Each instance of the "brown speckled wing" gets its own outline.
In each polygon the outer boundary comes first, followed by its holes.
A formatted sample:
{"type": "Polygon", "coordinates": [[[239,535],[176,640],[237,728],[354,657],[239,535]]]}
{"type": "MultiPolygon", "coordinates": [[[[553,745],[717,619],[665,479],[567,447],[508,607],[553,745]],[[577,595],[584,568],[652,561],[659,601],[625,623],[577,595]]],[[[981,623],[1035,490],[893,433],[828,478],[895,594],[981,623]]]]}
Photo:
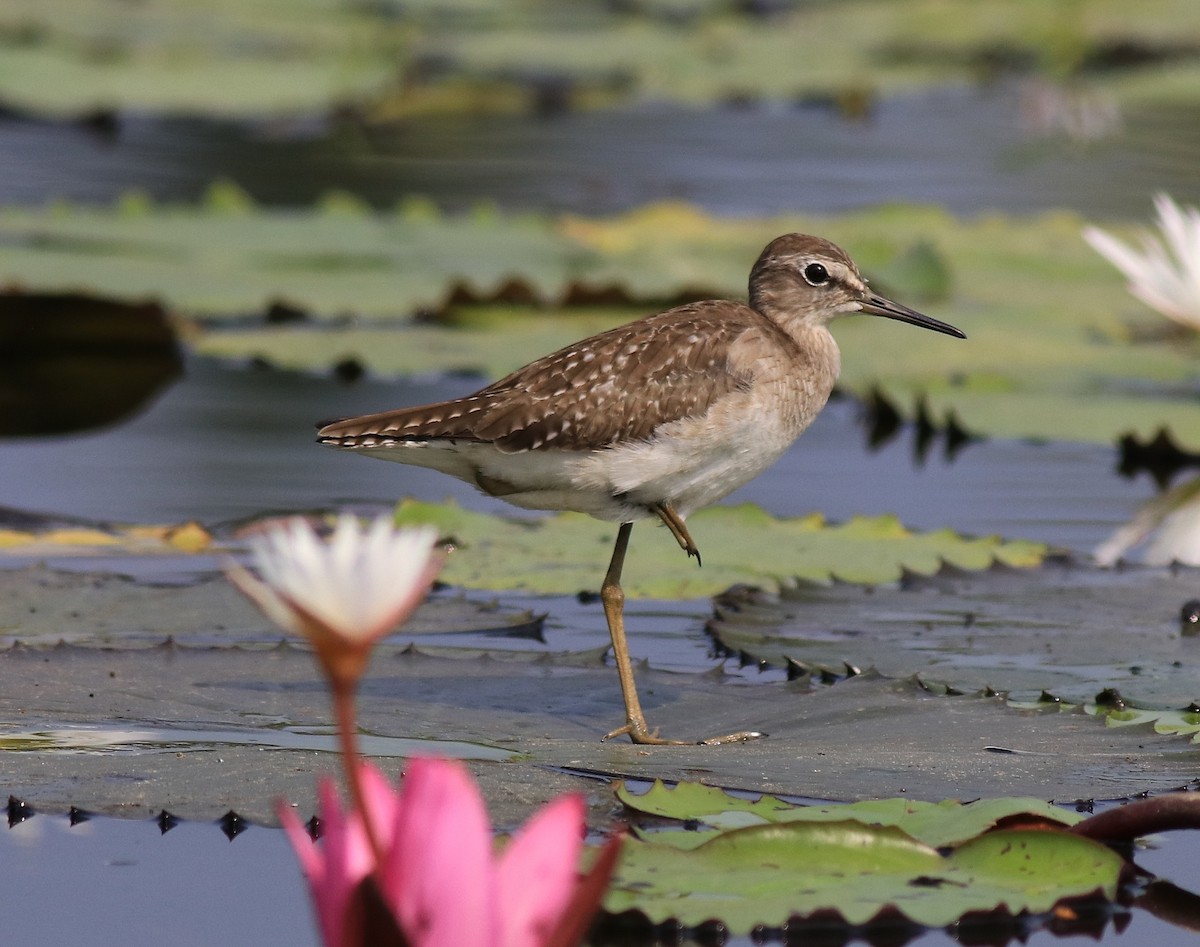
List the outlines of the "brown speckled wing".
{"type": "Polygon", "coordinates": [[[751,376],[732,367],[727,356],[734,341],[749,329],[764,329],[765,319],[746,306],[735,302],[714,301],[683,306],[594,336],[544,357],[472,395],[460,399],[333,422],[320,429],[319,440],[340,447],[373,447],[406,440],[446,439],[491,442],[508,452],[543,448],[586,450],[649,437],[659,425],[675,420],[703,415],[718,398],[751,384],[751,376]]]}

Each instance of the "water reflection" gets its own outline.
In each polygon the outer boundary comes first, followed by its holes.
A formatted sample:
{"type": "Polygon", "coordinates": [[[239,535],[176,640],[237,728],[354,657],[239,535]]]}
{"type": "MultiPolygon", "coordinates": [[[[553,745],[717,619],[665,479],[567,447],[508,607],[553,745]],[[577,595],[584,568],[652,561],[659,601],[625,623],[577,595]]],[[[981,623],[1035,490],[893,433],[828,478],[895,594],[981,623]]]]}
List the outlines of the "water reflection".
{"type": "Polygon", "coordinates": [[[76,294],[28,294],[9,292],[0,294],[0,437],[68,434],[106,426],[135,414],[182,372],[182,355],[165,313],[157,304],[126,303],[76,294]]]}

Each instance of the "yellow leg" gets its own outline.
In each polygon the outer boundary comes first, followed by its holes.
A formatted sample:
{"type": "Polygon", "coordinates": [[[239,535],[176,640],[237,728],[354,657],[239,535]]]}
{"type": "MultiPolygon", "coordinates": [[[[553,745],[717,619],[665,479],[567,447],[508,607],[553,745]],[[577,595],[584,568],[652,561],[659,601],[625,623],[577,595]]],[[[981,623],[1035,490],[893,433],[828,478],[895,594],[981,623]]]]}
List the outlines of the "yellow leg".
{"type": "Polygon", "coordinates": [[[606,734],[605,740],[627,733],[632,742],[642,744],[670,744],[680,742],[661,739],[648,729],[638,696],[623,621],[624,595],[620,582],[629,538],[633,523],[620,524],[612,557],[601,590],[601,594],[626,710],[626,724],[606,734]]]}
{"type": "Polygon", "coordinates": [[[689,557],[696,557],[698,565],[702,565],[700,553],[689,533],[684,522],[668,501],[652,505],[651,510],[660,518],[665,526],[670,530],[682,549],[686,552],[689,557]]]}
{"type": "MultiPolygon", "coordinates": [[[[613,554],[601,590],[601,596],[608,625],[626,711],[626,724],[605,735],[604,740],[627,734],[633,743],[655,745],[685,745],[685,741],[662,739],[647,726],[638,695],[623,620],[624,594],[620,584],[632,523],[622,523],[619,528],[613,554]]],[[[747,731],[696,742],[707,745],[716,745],[751,740],[765,735],[754,731],[747,731]]],[[[683,529],[683,533],[690,545],[690,538],[683,529]]]]}

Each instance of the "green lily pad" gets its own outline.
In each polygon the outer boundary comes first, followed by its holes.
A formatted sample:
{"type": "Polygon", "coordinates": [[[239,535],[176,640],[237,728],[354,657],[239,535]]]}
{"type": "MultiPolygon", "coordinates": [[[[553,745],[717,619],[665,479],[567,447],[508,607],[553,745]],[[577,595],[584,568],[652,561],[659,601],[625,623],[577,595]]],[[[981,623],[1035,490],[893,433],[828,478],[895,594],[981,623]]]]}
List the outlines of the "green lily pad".
{"type": "MultiPolygon", "coordinates": [[[[999,562],[1014,567],[1039,565],[1046,550],[1042,544],[995,538],[962,538],[947,530],[924,533],[909,532],[894,517],[856,518],[840,524],[827,524],[820,515],[779,519],[752,505],[703,509],[688,520],[690,532],[702,551],[703,568],[683,554],[669,533],[650,524],[635,530],[622,579],[627,595],[682,599],[711,593],[735,583],[788,581],[798,578],[869,583],[893,582],[907,572],[933,575],[947,564],[966,570],[984,570],[999,562]]],[[[457,546],[442,575],[447,581],[475,588],[532,590],[543,593],[572,593],[598,587],[611,554],[617,526],[574,513],[521,519],[471,512],[452,503],[432,504],[406,499],[397,509],[398,524],[432,523],[457,546]]]]}
{"type": "Polygon", "coordinates": [[[410,201],[390,213],[374,214],[358,201],[334,195],[309,211],[262,210],[232,184],[217,184],[200,205],[157,205],[134,195],[113,207],[72,207],[60,203],[40,210],[0,209],[0,233],[7,247],[0,269],[4,281],[26,287],[76,289],[125,297],[155,297],[190,314],[231,316],[264,309],[278,300],[328,319],[347,314],[408,318],[417,308],[439,306],[452,284],[463,279],[482,289],[493,289],[518,272],[553,293],[571,269],[589,257],[587,250],[555,235],[552,221],[513,217],[501,218],[487,210],[461,217],[443,216],[421,201],[410,201]]]}
{"type": "MultiPolygon", "coordinates": [[[[589,310],[585,312],[510,312],[502,318],[493,318],[449,328],[420,323],[387,328],[333,328],[318,331],[281,328],[236,331],[210,331],[195,340],[194,348],[205,355],[238,361],[256,359],[284,369],[301,370],[327,368],[347,359],[379,372],[385,362],[387,374],[420,375],[433,370],[498,379],[530,359],[532,353],[549,353],[587,336],[628,321],[630,314],[627,310],[589,310]]],[[[471,381],[463,381],[464,395],[472,387],[471,381]]]]}
{"type": "Polygon", "coordinates": [[[404,47],[404,26],[365,6],[318,0],[281,4],[268,0],[240,2],[201,0],[152,0],[119,10],[93,0],[63,0],[48,5],[28,0],[13,0],[5,5],[0,41],[0,98],[13,107],[66,116],[99,109],[254,116],[325,111],[332,103],[364,97],[394,76],[396,55],[404,47]]]}
{"type": "Polygon", "coordinates": [[[1047,912],[1065,898],[1098,895],[1114,899],[1125,862],[1103,845],[1062,832],[1001,830],[976,838],[944,854],[915,840],[894,826],[868,826],[856,821],[771,824],[727,831],[692,850],[634,839],[625,848],[605,908],[614,912],[636,908],[658,923],[673,918],[688,926],[719,918],[734,934],[746,934],[757,925],[779,927],[793,917],[834,910],[850,924],[865,924],[890,909],[923,926],[944,926],[971,912],[1004,909],[1013,914],[1047,912]]]}
{"type": "MultiPolygon", "coordinates": [[[[643,793],[633,792],[625,782],[616,787],[617,798],[628,808],[639,813],[680,820],[694,820],[721,831],[758,824],[806,822],[855,822],[867,827],[896,827],[913,839],[934,848],[959,844],[993,829],[1000,823],[1016,818],[1069,827],[1081,817],[1039,799],[999,798],[963,803],[952,799],[936,803],[900,798],[871,800],[836,806],[800,805],[766,794],[754,800],[730,794],[721,789],[690,782],[670,787],[658,780],[643,793]]],[[[670,832],[653,835],[655,841],[670,845],[684,839],[686,847],[695,847],[686,840],[705,837],[705,832],[670,832]]]]}

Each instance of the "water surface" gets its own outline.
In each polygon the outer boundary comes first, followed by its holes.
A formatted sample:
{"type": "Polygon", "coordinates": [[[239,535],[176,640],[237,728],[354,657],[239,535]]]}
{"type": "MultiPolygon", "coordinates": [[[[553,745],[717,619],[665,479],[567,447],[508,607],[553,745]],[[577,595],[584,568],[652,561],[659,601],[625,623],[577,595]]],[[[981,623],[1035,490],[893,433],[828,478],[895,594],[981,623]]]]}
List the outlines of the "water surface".
{"type": "Polygon", "coordinates": [[[984,87],[952,87],[882,100],[866,120],[850,120],[820,105],[765,104],[750,108],[693,109],[666,104],[552,115],[440,115],[374,128],[347,121],[242,122],[126,115],[114,136],[101,136],[79,126],[18,120],[0,121],[0,204],[40,204],[53,197],[103,203],[134,187],[162,200],[196,200],[215,178],[231,178],[267,205],[304,205],[332,189],[346,190],[384,208],[411,194],[425,194],[446,209],[459,210],[486,200],[508,210],[611,214],[663,199],[685,199],[719,215],[762,216],[793,212],[835,213],[890,202],[935,203],[964,216],[996,209],[1014,214],[1069,207],[1089,217],[1143,219],[1150,213],[1150,194],[1165,189],[1181,201],[1200,202],[1200,107],[1143,106],[1125,113],[1114,135],[1086,143],[1033,131],[1022,121],[1019,85],[1007,83],[984,87]]]}

